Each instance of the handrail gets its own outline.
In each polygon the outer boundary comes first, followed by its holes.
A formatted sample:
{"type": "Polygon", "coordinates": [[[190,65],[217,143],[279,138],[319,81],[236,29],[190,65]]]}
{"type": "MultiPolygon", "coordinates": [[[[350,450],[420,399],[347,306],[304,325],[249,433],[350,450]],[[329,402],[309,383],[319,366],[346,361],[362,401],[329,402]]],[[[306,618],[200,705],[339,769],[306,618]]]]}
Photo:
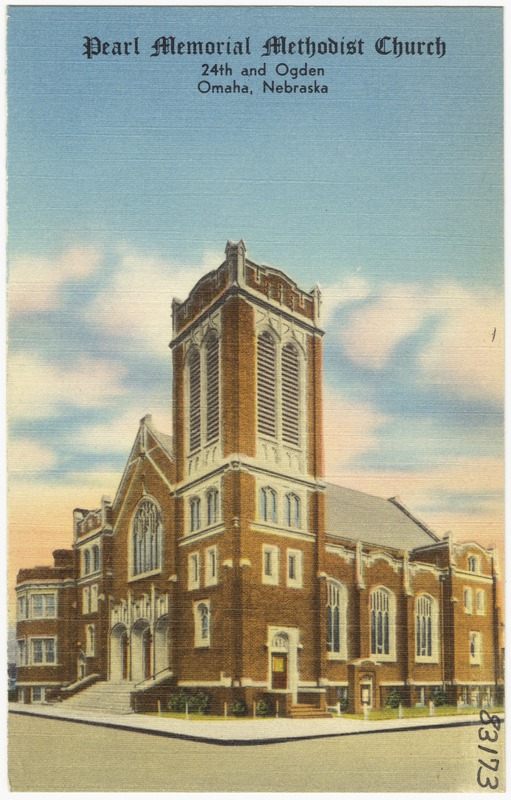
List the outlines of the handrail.
{"type": "Polygon", "coordinates": [[[138,686],[139,686],[148,681],[155,680],[157,676],[161,674],[162,673],[171,671],[169,667],[166,667],[161,670],[146,678],[134,685],[135,690],[138,686]]]}
{"type": "Polygon", "coordinates": [[[72,690],[80,686],[85,683],[92,683],[97,681],[97,679],[101,677],[99,673],[94,673],[87,675],[82,678],[72,682],[68,683],[61,687],[60,691],[65,692],[72,690]]]}

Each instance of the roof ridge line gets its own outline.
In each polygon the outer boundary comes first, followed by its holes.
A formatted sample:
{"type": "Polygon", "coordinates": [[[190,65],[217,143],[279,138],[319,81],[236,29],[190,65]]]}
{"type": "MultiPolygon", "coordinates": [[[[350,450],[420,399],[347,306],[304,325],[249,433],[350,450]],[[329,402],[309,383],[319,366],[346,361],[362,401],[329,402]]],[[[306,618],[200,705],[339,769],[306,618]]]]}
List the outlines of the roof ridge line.
{"type": "Polygon", "coordinates": [[[387,498],[387,502],[391,503],[401,511],[409,518],[420,527],[436,542],[440,542],[441,540],[426,524],[412,513],[408,509],[402,502],[398,497],[390,497],[392,498],[387,498]]]}

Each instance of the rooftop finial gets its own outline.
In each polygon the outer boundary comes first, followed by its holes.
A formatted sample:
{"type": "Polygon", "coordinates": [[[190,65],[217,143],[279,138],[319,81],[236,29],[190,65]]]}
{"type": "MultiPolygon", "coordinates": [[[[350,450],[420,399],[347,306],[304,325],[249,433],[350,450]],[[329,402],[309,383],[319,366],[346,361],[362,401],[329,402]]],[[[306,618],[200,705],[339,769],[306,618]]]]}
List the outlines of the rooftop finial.
{"type": "Polygon", "coordinates": [[[225,252],[228,257],[232,253],[246,253],[246,247],[242,238],[239,242],[235,242],[228,240],[226,245],[225,252]]]}
{"type": "Polygon", "coordinates": [[[226,261],[229,267],[232,281],[239,284],[243,282],[244,278],[244,274],[246,247],[243,239],[236,243],[229,240],[226,245],[225,254],[226,252],[226,261]]]}

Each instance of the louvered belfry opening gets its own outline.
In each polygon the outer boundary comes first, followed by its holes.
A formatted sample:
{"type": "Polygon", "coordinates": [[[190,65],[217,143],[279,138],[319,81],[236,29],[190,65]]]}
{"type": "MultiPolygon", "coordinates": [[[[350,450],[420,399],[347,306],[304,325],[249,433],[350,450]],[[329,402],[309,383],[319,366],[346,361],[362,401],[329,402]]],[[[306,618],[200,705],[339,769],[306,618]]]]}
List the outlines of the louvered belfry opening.
{"type": "Polygon", "coordinates": [[[258,337],[257,354],[257,375],[258,429],[260,434],[276,438],[276,349],[274,341],[269,333],[265,332],[258,337]]]}
{"type": "Polygon", "coordinates": [[[298,446],[300,442],[299,409],[299,356],[296,348],[290,344],[286,344],[282,351],[282,438],[284,442],[298,446]]]}
{"type": "Polygon", "coordinates": [[[208,443],[218,439],[219,433],[219,407],[220,403],[219,380],[219,339],[215,336],[211,336],[208,341],[206,348],[206,377],[207,381],[206,398],[206,440],[208,443]]]}
{"type": "Polygon", "coordinates": [[[198,350],[194,350],[190,356],[189,363],[189,409],[190,413],[189,432],[189,440],[190,452],[193,452],[199,448],[201,443],[201,386],[200,363],[200,354],[198,350]]]}

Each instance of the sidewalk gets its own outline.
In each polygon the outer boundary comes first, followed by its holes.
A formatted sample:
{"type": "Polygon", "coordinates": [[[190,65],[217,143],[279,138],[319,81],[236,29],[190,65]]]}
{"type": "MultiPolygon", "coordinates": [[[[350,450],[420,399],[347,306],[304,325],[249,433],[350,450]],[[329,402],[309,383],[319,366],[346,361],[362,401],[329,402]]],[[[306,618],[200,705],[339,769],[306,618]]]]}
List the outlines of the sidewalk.
{"type": "Polygon", "coordinates": [[[298,740],[335,737],[397,731],[465,726],[479,724],[479,713],[468,715],[372,721],[356,720],[346,720],[342,718],[299,720],[291,719],[273,719],[212,721],[192,721],[139,714],[109,715],[66,709],[64,704],[34,706],[12,703],[8,705],[9,713],[27,715],[113,728],[157,736],[186,739],[220,745],[243,745],[280,743],[298,740]]]}

